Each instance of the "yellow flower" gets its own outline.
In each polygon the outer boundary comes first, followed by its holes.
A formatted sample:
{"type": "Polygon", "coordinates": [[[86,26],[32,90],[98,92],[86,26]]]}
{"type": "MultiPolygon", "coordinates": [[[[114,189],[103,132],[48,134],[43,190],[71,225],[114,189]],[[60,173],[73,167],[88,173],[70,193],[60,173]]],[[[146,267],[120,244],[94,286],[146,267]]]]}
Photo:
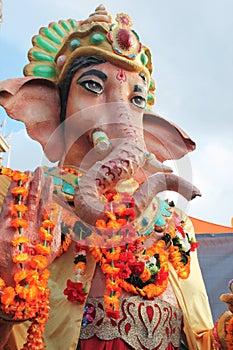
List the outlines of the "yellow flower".
{"type": "Polygon", "coordinates": [[[7,176],[11,177],[13,173],[13,170],[9,168],[2,168],[1,171],[2,174],[7,176]]]}
{"type": "Polygon", "coordinates": [[[37,285],[39,282],[40,275],[38,271],[34,270],[27,270],[27,276],[26,281],[30,284],[32,284],[37,285]]]}
{"type": "Polygon", "coordinates": [[[3,293],[1,296],[1,302],[3,305],[8,306],[12,304],[13,304],[13,303],[15,296],[15,291],[13,287],[9,286],[9,287],[4,288],[3,293]]]}
{"type": "Polygon", "coordinates": [[[116,220],[116,216],[112,213],[108,211],[105,212],[105,213],[108,218],[115,221],[116,220]]]}
{"type": "Polygon", "coordinates": [[[97,220],[95,225],[96,227],[101,229],[102,228],[106,228],[106,224],[104,220],[100,219],[98,220],[97,220]]]}
{"type": "Polygon", "coordinates": [[[23,263],[27,261],[29,257],[27,253],[20,253],[22,254],[15,255],[13,258],[13,262],[16,263],[23,263]]]}
{"type": "Polygon", "coordinates": [[[29,302],[33,301],[39,297],[38,292],[38,288],[34,285],[29,285],[27,289],[27,295],[26,299],[28,303],[29,302]]]}
{"type": "Polygon", "coordinates": [[[48,261],[46,256],[40,255],[39,255],[32,257],[32,258],[30,262],[30,266],[35,269],[37,268],[38,269],[43,269],[47,267],[48,265],[48,261]]]}
{"type": "Polygon", "coordinates": [[[45,246],[42,244],[38,244],[33,248],[35,249],[37,253],[44,255],[49,255],[51,251],[51,250],[50,246],[45,246]]]}
{"type": "Polygon", "coordinates": [[[14,279],[16,283],[17,284],[23,280],[26,279],[27,275],[27,271],[25,270],[20,270],[16,272],[14,276],[14,279]]]}
{"type": "Polygon", "coordinates": [[[139,276],[143,283],[144,282],[145,282],[149,280],[151,276],[150,272],[146,267],[140,276],[139,276]]]}
{"type": "Polygon", "coordinates": [[[47,269],[45,269],[40,275],[40,281],[46,286],[50,275],[50,271],[47,269]]]}
{"type": "Polygon", "coordinates": [[[0,279],[0,290],[2,290],[2,289],[5,285],[5,281],[1,278],[0,279]]]}
{"type": "Polygon", "coordinates": [[[115,267],[112,267],[108,264],[103,264],[102,266],[102,270],[104,274],[112,274],[110,275],[116,274],[118,273],[120,269],[115,267]]]}
{"type": "Polygon", "coordinates": [[[23,198],[27,197],[28,193],[28,190],[26,188],[19,186],[15,187],[12,190],[12,194],[15,196],[21,195],[23,198]]]}
{"type": "Polygon", "coordinates": [[[118,310],[119,308],[119,299],[118,295],[111,296],[105,295],[104,298],[104,304],[107,309],[112,308],[115,310],[118,310]]]}
{"type": "Polygon", "coordinates": [[[115,247],[113,251],[106,250],[105,255],[106,255],[106,259],[109,261],[114,261],[119,259],[119,255],[121,251],[121,248],[119,247],[115,247]]]}
{"type": "Polygon", "coordinates": [[[48,228],[53,229],[55,226],[54,222],[51,220],[46,219],[46,221],[45,219],[42,223],[42,227],[46,229],[48,228]]]}
{"type": "Polygon", "coordinates": [[[110,228],[117,229],[121,227],[121,224],[118,222],[114,220],[110,220],[107,224],[107,228],[110,228]]]}
{"type": "Polygon", "coordinates": [[[27,288],[24,287],[26,286],[22,286],[18,284],[15,289],[17,296],[19,296],[21,298],[26,300],[27,296],[27,288]]]}
{"type": "Polygon", "coordinates": [[[46,230],[45,228],[41,227],[40,230],[40,238],[45,241],[51,242],[53,239],[53,235],[46,230]]]}
{"type": "Polygon", "coordinates": [[[26,174],[16,170],[17,171],[13,171],[12,177],[13,181],[21,181],[22,183],[22,184],[26,182],[28,178],[28,176],[26,174]]]}
{"type": "Polygon", "coordinates": [[[26,228],[28,227],[28,223],[25,219],[19,218],[15,218],[17,219],[13,219],[11,223],[11,226],[17,229],[17,228],[21,227],[22,228],[26,228]]]}
{"type": "Polygon", "coordinates": [[[14,216],[18,216],[19,211],[23,216],[28,209],[26,205],[22,204],[16,204],[14,205],[13,205],[12,209],[12,213],[14,216]]]}
{"type": "Polygon", "coordinates": [[[18,235],[19,236],[15,236],[11,243],[13,247],[14,246],[15,247],[20,245],[21,244],[28,244],[30,242],[28,238],[26,236],[22,236],[18,235]]]}
{"type": "Polygon", "coordinates": [[[143,286],[143,290],[146,294],[149,299],[153,298],[154,296],[158,296],[162,294],[164,292],[164,288],[161,286],[157,286],[153,284],[150,284],[148,285],[144,287],[143,286]]]}
{"type": "Polygon", "coordinates": [[[135,287],[131,284],[122,279],[120,280],[119,281],[119,286],[127,292],[133,293],[134,294],[138,294],[137,291],[136,287],[135,287]]]}

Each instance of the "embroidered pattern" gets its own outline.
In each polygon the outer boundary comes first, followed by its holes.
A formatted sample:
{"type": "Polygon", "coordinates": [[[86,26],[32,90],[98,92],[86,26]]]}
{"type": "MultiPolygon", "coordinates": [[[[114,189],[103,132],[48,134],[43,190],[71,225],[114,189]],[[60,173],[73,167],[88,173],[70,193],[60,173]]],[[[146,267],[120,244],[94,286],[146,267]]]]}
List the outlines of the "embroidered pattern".
{"type": "Polygon", "coordinates": [[[155,349],[159,350],[179,348],[181,328],[182,314],[180,310],[164,301],[159,298],[155,298],[152,300],[145,300],[138,296],[133,296],[126,299],[120,299],[120,318],[117,320],[110,319],[106,316],[102,298],[89,298],[87,302],[89,309],[92,308],[91,316],[93,320],[81,329],[80,339],[88,339],[95,335],[100,339],[105,340],[111,340],[117,338],[121,338],[127,343],[135,349],[151,350],[155,349]],[[170,345],[174,347],[169,347],[170,345]]]}

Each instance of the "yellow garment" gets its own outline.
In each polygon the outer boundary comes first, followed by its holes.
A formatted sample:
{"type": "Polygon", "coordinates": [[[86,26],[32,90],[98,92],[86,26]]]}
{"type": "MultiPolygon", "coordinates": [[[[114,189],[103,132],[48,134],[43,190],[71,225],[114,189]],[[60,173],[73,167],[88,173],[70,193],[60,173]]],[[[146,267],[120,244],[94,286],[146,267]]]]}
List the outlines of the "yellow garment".
{"type": "MultiPolygon", "coordinates": [[[[191,264],[190,269],[191,271],[188,279],[179,279],[173,267],[169,263],[169,278],[180,307],[183,313],[184,327],[184,331],[186,335],[189,347],[189,350],[209,350],[214,349],[212,342],[212,334],[213,322],[207,294],[199,265],[196,251],[191,253],[191,264]]],[[[178,212],[185,224],[184,230],[189,233],[190,237],[194,237],[194,230],[191,221],[186,215],[176,208],[175,210],[178,212]]]]}

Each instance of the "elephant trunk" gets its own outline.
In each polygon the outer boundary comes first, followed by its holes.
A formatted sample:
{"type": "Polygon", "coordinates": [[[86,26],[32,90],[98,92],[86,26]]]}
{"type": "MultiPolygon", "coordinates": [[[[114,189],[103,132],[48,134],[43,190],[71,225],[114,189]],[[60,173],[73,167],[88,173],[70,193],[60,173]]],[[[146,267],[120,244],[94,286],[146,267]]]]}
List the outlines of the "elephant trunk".
{"type": "Polygon", "coordinates": [[[106,192],[114,188],[118,181],[129,179],[134,175],[138,168],[143,167],[146,159],[146,153],[142,142],[141,142],[130,139],[121,143],[102,161],[96,162],[87,172],[82,178],[79,184],[79,187],[76,192],[74,204],[77,215],[83,220],[91,224],[95,224],[96,220],[104,215],[104,201],[101,201],[101,195],[106,192]]]}
{"type": "Polygon", "coordinates": [[[138,214],[142,212],[148,205],[156,194],[167,190],[176,192],[180,194],[189,201],[193,199],[197,196],[201,196],[200,191],[188,181],[176,175],[168,173],[158,173],[149,177],[147,181],[140,186],[134,195],[135,202],[138,214]]]}

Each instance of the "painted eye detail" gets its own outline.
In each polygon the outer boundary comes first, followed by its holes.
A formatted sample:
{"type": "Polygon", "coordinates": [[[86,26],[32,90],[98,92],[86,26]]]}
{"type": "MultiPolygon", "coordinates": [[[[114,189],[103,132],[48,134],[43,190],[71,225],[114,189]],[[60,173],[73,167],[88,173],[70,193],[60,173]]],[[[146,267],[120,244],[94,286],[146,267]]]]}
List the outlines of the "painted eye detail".
{"type": "Polygon", "coordinates": [[[102,94],[103,90],[103,88],[101,84],[93,80],[86,80],[78,83],[80,84],[80,85],[88,91],[89,91],[98,95],[102,94]]]}
{"type": "Polygon", "coordinates": [[[140,96],[133,96],[135,97],[131,98],[131,102],[137,107],[143,109],[146,107],[146,99],[144,97],[140,96]]]}

